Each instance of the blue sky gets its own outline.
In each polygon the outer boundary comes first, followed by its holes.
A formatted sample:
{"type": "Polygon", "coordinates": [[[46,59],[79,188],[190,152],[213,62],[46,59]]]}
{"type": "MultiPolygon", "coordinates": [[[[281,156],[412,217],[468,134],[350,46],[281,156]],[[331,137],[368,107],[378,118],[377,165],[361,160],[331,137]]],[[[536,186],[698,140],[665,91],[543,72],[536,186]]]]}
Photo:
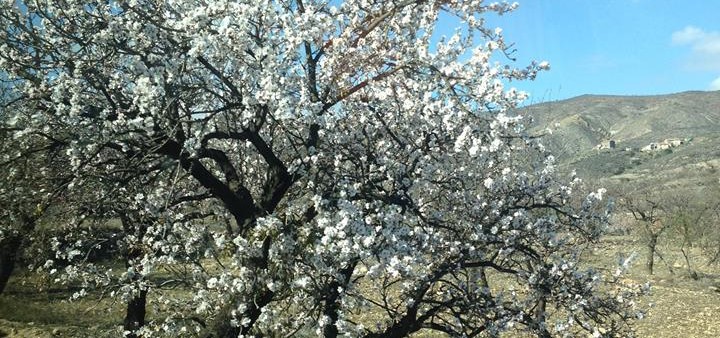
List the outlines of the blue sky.
{"type": "Polygon", "coordinates": [[[517,50],[515,54],[520,65],[533,60],[548,60],[552,70],[542,73],[534,82],[512,83],[513,86],[531,93],[530,103],[535,103],[562,99],[584,94],[645,95],[672,93],[691,90],[720,90],[720,1],[712,0],[594,0],[521,0],[518,10],[506,16],[488,18],[491,25],[502,27],[507,42],[515,42],[517,50]]]}

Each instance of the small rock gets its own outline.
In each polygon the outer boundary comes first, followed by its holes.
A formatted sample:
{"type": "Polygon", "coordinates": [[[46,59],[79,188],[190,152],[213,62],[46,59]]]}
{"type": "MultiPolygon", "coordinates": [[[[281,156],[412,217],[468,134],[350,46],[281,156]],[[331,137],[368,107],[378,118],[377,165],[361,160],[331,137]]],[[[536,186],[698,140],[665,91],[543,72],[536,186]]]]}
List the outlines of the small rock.
{"type": "Polygon", "coordinates": [[[55,336],[59,336],[61,332],[60,329],[56,328],[52,330],[52,335],[55,336]]]}

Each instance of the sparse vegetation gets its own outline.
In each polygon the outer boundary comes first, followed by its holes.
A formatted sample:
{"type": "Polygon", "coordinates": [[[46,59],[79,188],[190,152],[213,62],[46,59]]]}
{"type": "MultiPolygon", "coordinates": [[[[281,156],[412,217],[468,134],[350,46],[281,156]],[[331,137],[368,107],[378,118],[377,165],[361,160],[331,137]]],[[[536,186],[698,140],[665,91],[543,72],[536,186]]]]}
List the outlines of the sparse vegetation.
{"type": "Polygon", "coordinates": [[[672,267],[665,261],[662,254],[658,249],[658,242],[661,236],[670,228],[671,224],[666,216],[666,210],[667,206],[662,192],[652,193],[648,190],[636,191],[637,187],[629,188],[623,195],[619,196],[619,203],[621,211],[629,213],[637,223],[638,233],[646,245],[646,257],[645,264],[648,275],[654,275],[655,257],[660,258],[667,266],[671,274],[673,273],[672,267]]]}

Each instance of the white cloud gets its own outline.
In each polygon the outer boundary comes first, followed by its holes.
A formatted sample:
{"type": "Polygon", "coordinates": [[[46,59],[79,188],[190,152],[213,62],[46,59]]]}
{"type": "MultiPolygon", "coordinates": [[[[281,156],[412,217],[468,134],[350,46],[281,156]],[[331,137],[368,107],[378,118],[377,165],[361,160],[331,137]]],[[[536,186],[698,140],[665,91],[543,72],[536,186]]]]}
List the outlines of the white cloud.
{"type": "MultiPolygon", "coordinates": [[[[685,63],[685,67],[690,70],[705,71],[715,72],[720,71],[720,32],[716,31],[709,31],[693,26],[687,26],[681,30],[673,32],[671,36],[671,41],[673,45],[680,46],[690,46],[690,53],[687,58],[685,63]]],[[[709,90],[720,90],[720,76],[709,84],[709,90]]]]}
{"type": "Polygon", "coordinates": [[[720,77],[718,77],[710,83],[709,90],[720,90],[720,77]]]}
{"type": "Polygon", "coordinates": [[[673,44],[681,45],[686,44],[693,43],[703,39],[707,35],[702,29],[692,26],[686,26],[685,28],[679,31],[673,32],[671,37],[673,44]]]}

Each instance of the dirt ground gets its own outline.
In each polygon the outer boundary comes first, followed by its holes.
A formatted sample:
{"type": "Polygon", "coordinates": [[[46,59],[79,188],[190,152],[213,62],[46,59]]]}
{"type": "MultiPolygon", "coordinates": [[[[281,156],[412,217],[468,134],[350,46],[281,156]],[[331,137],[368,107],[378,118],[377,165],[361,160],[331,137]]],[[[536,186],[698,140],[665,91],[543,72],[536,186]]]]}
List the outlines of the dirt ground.
{"type": "Polygon", "coordinates": [[[697,250],[691,251],[690,260],[698,279],[691,278],[684,259],[679,250],[671,245],[673,241],[666,239],[659,248],[665,260],[656,259],[654,273],[651,277],[645,270],[645,248],[640,240],[625,235],[607,238],[603,247],[594,253],[599,262],[609,263],[607,259],[620,254],[627,255],[633,253],[638,253],[628,277],[640,283],[649,282],[651,286],[651,294],[640,301],[646,312],[645,317],[635,324],[637,337],[660,338],[672,338],[676,337],[689,338],[713,338],[720,337],[720,265],[706,265],[707,259],[697,250]]]}
{"type": "MultiPolygon", "coordinates": [[[[698,252],[692,260],[698,275],[697,279],[690,278],[683,258],[669,246],[660,247],[666,261],[657,261],[655,274],[651,277],[645,272],[642,260],[645,256],[641,242],[628,236],[609,237],[600,247],[588,256],[588,262],[593,265],[608,266],[620,255],[627,255],[634,252],[639,255],[627,277],[639,282],[651,282],[651,294],[639,302],[646,308],[646,316],[635,324],[638,337],[658,338],[662,337],[707,338],[720,337],[720,266],[707,266],[698,252]]],[[[41,290],[34,276],[22,273],[13,278],[5,294],[0,296],[0,337],[46,338],[51,337],[121,337],[120,325],[123,313],[122,305],[109,300],[91,296],[77,302],[67,302],[67,298],[71,291],[59,289],[41,290]]],[[[423,332],[422,337],[434,336],[423,332]]]]}

